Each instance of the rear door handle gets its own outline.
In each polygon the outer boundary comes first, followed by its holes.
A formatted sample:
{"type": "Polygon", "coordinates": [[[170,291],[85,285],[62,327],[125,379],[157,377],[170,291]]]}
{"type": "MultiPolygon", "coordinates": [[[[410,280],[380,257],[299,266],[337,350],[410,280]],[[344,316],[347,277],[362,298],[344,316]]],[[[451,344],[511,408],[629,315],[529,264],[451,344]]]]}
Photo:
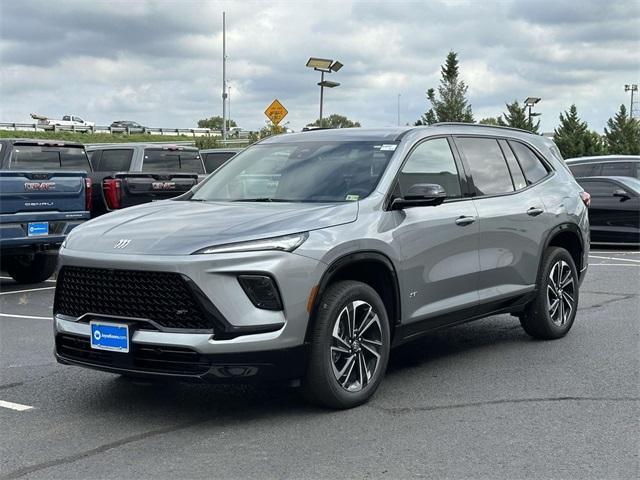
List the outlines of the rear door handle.
{"type": "Polygon", "coordinates": [[[462,216],[455,220],[456,225],[460,226],[464,226],[469,225],[475,222],[475,217],[467,216],[462,216]]]}
{"type": "Polygon", "coordinates": [[[527,214],[531,216],[536,216],[541,214],[545,211],[541,208],[536,207],[532,207],[527,210],[527,214]]]}

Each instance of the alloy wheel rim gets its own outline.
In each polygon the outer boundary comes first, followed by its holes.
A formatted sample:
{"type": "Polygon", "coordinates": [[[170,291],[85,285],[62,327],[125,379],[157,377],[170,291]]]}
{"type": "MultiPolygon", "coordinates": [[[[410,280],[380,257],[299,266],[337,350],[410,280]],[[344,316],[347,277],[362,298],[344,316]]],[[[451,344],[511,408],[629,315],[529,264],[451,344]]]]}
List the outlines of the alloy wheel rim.
{"type": "Polygon", "coordinates": [[[575,283],[572,270],[566,261],[560,260],[555,263],[551,269],[548,277],[547,294],[547,304],[550,317],[553,323],[557,326],[564,326],[571,317],[575,308],[575,283]]]}
{"type": "Polygon", "coordinates": [[[333,326],[330,351],[332,370],[335,378],[342,388],[350,392],[359,392],[373,380],[379,366],[383,347],[382,336],[382,330],[378,314],[369,303],[357,300],[349,303],[340,311],[333,326]]]}

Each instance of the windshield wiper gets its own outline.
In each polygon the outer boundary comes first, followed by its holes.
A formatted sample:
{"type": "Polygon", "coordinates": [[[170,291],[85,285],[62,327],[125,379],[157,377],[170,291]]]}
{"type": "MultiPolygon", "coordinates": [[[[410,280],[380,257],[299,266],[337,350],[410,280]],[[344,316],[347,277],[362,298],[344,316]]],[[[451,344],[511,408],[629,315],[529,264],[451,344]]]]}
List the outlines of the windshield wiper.
{"type": "Polygon", "coordinates": [[[267,197],[257,197],[259,198],[255,198],[239,199],[233,200],[233,202],[290,202],[293,200],[282,199],[267,197]]]}

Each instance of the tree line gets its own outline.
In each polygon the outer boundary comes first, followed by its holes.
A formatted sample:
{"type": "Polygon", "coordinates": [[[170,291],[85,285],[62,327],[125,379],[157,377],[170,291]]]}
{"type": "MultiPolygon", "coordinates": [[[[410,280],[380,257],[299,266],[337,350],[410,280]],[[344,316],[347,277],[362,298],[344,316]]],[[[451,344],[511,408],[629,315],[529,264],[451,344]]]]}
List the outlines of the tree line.
{"type": "MultiPolygon", "coordinates": [[[[640,120],[632,118],[624,105],[620,105],[618,112],[608,120],[602,136],[589,128],[587,123],[580,119],[576,105],[572,104],[569,109],[559,115],[559,126],[554,130],[553,139],[564,158],[570,158],[593,155],[617,154],[640,155],[640,120]]],[[[475,123],[471,105],[467,98],[468,87],[460,77],[458,58],[456,52],[450,51],[441,70],[441,79],[437,91],[433,87],[427,90],[426,95],[431,108],[416,121],[414,125],[429,125],[440,122],[454,122],[475,123]]],[[[506,104],[506,112],[497,117],[482,118],[478,123],[488,125],[507,126],[527,130],[539,135],[540,121],[533,122],[527,113],[526,106],[515,100],[506,104]]]]}

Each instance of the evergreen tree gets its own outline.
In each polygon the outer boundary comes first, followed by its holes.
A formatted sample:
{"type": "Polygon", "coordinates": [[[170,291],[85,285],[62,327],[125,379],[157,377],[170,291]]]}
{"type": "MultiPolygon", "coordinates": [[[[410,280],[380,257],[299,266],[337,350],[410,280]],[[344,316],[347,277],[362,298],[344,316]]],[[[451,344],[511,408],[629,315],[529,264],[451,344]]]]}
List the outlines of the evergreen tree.
{"type": "Polygon", "coordinates": [[[447,56],[445,63],[441,68],[441,78],[436,99],[436,91],[432,88],[428,89],[427,94],[427,98],[432,107],[416,122],[416,125],[428,125],[439,122],[461,122],[474,123],[471,106],[466,99],[466,95],[468,88],[465,83],[459,77],[459,70],[457,54],[451,50],[447,56]]]}
{"type": "Polygon", "coordinates": [[[540,121],[533,123],[528,117],[527,107],[524,105],[520,106],[519,101],[515,100],[510,104],[506,104],[507,112],[500,116],[497,120],[499,125],[527,130],[537,134],[539,130],[540,121]]]}
{"type": "Polygon", "coordinates": [[[640,155],[640,120],[630,118],[627,114],[626,107],[622,104],[619,110],[615,117],[609,119],[605,128],[605,140],[610,154],[640,155]]]}
{"type": "Polygon", "coordinates": [[[559,116],[560,124],[554,131],[554,135],[553,139],[565,159],[592,155],[601,155],[605,153],[605,146],[601,137],[595,132],[589,130],[586,122],[580,120],[577,110],[576,105],[571,105],[569,109],[559,116]]]}

